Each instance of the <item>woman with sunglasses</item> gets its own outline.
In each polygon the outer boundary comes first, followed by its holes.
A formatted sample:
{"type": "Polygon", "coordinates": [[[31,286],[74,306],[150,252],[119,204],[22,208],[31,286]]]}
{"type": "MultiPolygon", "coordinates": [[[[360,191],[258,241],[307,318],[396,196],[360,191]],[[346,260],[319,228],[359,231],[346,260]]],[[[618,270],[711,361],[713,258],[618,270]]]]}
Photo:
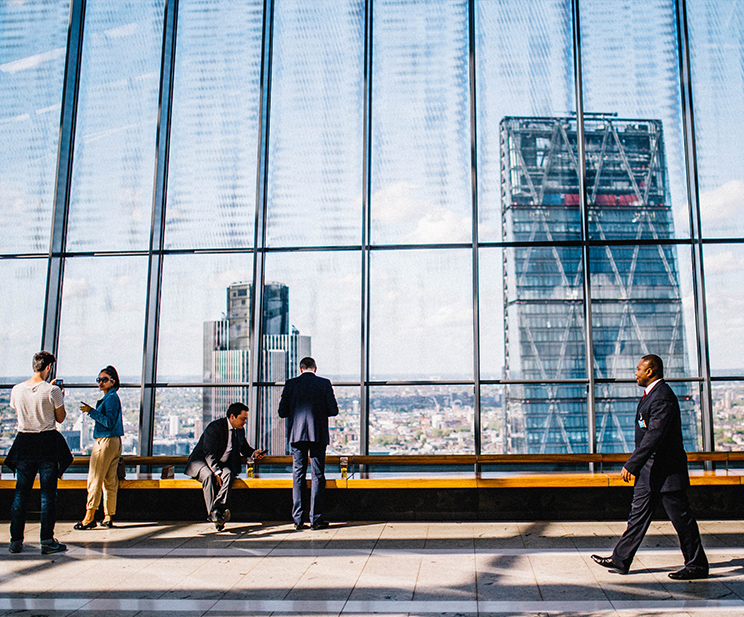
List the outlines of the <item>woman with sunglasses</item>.
{"type": "Polygon", "coordinates": [[[99,400],[94,408],[81,401],[80,408],[82,413],[88,413],[95,422],[93,437],[95,442],[90,459],[87,483],[88,497],[85,516],[83,520],[75,524],[74,529],[85,530],[96,527],[95,514],[103,497],[104,518],[100,525],[109,528],[113,527],[112,518],[115,513],[118,487],[117,466],[122,449],[123,424],[121,403],[117,393],[120,385],[119,377],[115,368],[110,365],[101,370],[96,381],[100,390],[104,393],[103,398],[99,400]]]}

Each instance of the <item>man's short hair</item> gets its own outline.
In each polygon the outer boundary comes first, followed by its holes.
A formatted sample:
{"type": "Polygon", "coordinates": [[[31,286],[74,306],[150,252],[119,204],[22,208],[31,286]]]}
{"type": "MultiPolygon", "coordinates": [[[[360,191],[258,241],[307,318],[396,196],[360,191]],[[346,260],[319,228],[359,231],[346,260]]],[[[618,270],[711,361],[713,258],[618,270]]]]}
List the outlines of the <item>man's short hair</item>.
{"type": "Polygon", "coordinates": [[[34,372],[40,372],[47,368],[50,365],[56,362],[56,358],[51,352],[45,351],[41,351],[36,353],[33,357],[32,367],[34,372]]]}
{"type": "Polygon", "coordinates": [[[653,354],[644,355],[642,359],[652,371],[653,375],[658,378],[663,378],[664,374],[663,362],[661,358],[657,355],[653,354]]]}
{"type": "Polygon", "coordinates": [[[304,357],[299,364],[301,370],[307,370],[318,369],[315,360],[311,357],[304,357]]]}
{"type": "Polygon", "coordinates": [[[244,411],[249,411],[249,407],[244,404],[240,402],[233,403],[227,408],[226,417],[236,417],[240,415],[244,411]]]}

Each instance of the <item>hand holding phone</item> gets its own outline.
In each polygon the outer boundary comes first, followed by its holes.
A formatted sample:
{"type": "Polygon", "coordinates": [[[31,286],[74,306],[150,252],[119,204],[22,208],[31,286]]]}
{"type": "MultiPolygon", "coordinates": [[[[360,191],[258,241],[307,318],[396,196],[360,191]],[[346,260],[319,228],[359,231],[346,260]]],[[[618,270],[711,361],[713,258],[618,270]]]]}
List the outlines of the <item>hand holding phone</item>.
{"type": "Polygon", "coordinates": [[[80,408],[81,412],[86,413],[88,413],[94,408],[82,400],[80,402],[80,408]]]}

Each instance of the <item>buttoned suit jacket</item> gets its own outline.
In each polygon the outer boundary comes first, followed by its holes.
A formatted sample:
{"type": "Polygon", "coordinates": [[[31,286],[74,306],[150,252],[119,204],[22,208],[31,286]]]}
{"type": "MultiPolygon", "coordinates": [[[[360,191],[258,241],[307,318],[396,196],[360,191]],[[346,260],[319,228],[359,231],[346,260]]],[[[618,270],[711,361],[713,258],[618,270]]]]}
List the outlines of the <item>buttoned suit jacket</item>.
{"type": "Polygon", "coordinates": [[[636,479],[636,487],[647,487],[654,492],[668,492],[686,489],[689,485],[689,478],[686,453],[684,449],[679,402],[676,396],[668,384],[661,379],[638,404],[635,420],[635,450],[624,466],[636,479]]]}
{"type": "Polygon", "coordinates": [[[239,455],[250,456],[255,451],[247,442],[244,429],[237,429],[237,443],[233,443],[231,454],[226,463],[221,463],[220,459],[224,454],[227,447],[229,430],[231,427],[227,418],[223,417],[212,422],[207,426],[190,456],[185,469],[185,473],[193,477],[197,477],[201,468],[206,464],[213,473],[219,475],[222,467],[229,466],[234,478],[240,473],[241,464],[239,455]]]}
{"type": "Polygon", "coordinates": [[[312,442],[325,446],[329,444],[329,435],[328,418],[338,415],[339,411],[331,382],[327,379],[317,376],[311,371],[305,371],[298,376],[286,382],[280,401],[278,413],[281,418],[288,418],[289,422],[288,433],[288,440],[290,444],[300,442],[312,442]]]}

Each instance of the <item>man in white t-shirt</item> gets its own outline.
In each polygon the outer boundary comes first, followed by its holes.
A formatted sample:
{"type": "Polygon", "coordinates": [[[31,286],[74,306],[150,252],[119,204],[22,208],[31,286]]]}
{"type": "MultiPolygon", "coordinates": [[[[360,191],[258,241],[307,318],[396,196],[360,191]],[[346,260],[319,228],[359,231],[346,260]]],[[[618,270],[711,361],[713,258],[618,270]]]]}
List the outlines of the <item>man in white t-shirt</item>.
{"type": "Polygon", "coordinates": [[[10,405],[16,412],[18,419],[18,434],[8,455],[17,474],[15,494],[11,510],[11,540],[9,548],[10,553],[20,553],[23,549],[26,508],[36,474],[39,473],[41,493],[41,553],[46,554],[65,551],[67,547],[56,540],[53,535],[56,518],[59,440],[63,438],[57,433],[56,424],[64,421],[66,414],[64,403],[64,390],[55,384],[57,380],[47,382],[56,359],[50,352],[42,351],[35,354],[33,360],[34,375],[28,381],[15,385],[11,392],[10,405]]]}

